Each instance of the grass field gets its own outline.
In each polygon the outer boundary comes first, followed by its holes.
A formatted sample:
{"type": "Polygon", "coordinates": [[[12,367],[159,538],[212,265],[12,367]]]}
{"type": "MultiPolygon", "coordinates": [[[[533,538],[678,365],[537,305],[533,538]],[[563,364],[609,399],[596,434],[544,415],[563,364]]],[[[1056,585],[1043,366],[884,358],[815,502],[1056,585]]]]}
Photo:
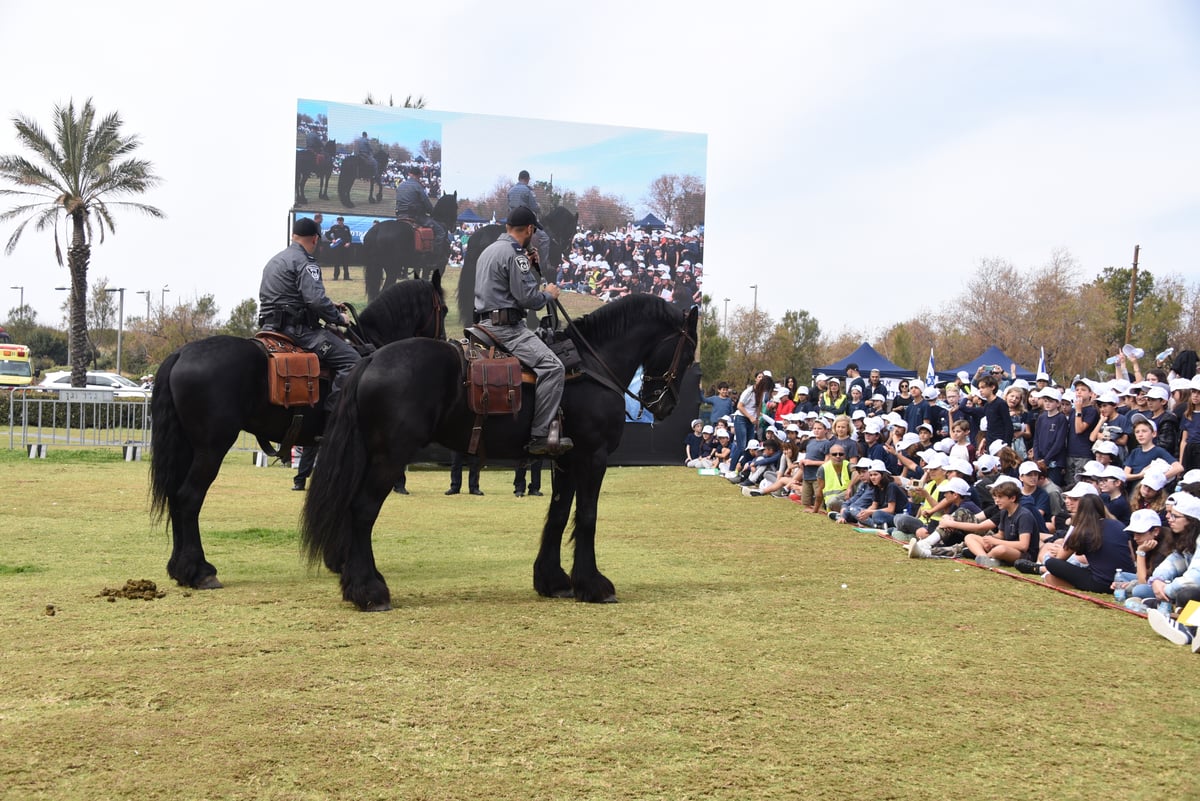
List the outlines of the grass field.
{"type": "Polygon", "coordinates": [[[725,482],[681,468],[611,469],[600,508],[598,556],[622,603],[601,607],[539,598],[531,590],[531,568],[546,499],[512,497],[510,471],[484,470],[484,498],[441,495],[449,480],[443,470],[411,473],[410,496],[389,498],[376,529],[375,552],[397,608],[387,614],[361,614],[340,600],[335,577],[303,565],[295,532],[302,495],[291,491],[289,470],[252,468],[244,455],[228,459],[201,517],[207,550],[227,588],[199,593],[167,584],[169,538],[146,519],[146,465],[119,461],[119,453],[56,450],[43,462],[0,450],[4,534],[0,567],[0,798],[9,799],[704,799],[993,799],[1194,798],[1200,745],[1200,657],[1163,641],[1139,618],[955,562],[907,559],[900,547],[799,512],[786,500],[744,498],[725,482]],[[157,582],[165,598],[109,601],[100,592],[143,577],[157,582]]]}

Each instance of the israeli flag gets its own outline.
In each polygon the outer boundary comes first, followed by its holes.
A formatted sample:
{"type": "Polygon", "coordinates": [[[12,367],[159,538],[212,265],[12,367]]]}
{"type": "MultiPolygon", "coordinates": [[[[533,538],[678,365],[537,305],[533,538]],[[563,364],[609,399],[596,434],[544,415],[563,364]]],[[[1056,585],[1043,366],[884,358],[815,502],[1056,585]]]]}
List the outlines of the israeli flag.
{"type": "Polygon", "coordinates": [[[932,386],[936,385],[937,381],[933,348],[931,347],[929,359],[925,376],[925,382],[926,386],[932,386]]]}
{"type": "Polygon", "coordinates": [[[1046,365],[1044,350],[1044,345],[1040,349],[1040,355],[1037,367],[1036,372],[1040,374],[1049,374],[1046,365]]]}

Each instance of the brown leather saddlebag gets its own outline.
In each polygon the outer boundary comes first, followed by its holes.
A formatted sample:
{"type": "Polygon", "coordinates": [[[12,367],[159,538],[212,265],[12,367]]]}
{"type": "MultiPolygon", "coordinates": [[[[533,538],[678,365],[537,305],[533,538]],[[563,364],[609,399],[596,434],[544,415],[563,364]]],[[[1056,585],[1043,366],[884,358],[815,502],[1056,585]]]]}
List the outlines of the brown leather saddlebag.
{"type": "Polygon", "coordinates": [[[435,233],[433,227],[414,227],[414,251],[420,253],[431,253],[434,248],[435,233]]]}
{"type": "Polygon", "coordinates": [[[269,381],[269,403],[287,408],[294,406],[315,406],[319,400],[319,385],[320,365],[317,355],[309,352],[275,353],[268,352],[269,381]]]}
{"type": "Polygon", "coordinates": [[[268,379],[269,403],[287,408],[294,406],[315,406],[319,399],[320,364],[316,354],[301,350],[290,337],[275,331],[261,331],[252,338],[265,349],[268,361],[268,379]]]}
{"type": "Polygon", "coordinates": [[[503,357],[499,358],[478,358],[469,360],[468,406],[476,415],[489,415],[510,414],[516,418],[521,406],[521,395],[522,369],[517,357],[503,357]]]}

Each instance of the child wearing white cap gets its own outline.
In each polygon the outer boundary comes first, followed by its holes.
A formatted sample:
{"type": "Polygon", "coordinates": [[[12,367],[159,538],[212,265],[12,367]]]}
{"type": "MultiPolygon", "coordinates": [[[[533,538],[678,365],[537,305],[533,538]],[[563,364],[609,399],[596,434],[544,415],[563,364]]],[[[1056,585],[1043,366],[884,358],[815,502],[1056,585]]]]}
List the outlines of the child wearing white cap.
{"type": "Polygon", "coordinates": [[[1195,630],[1184,627],[1170,617],[1169,612],[1163,613],[1169,606],[1181,607],[1193,600],[1200,600],[1200,557],[1197,553],[1197,538],[1200,533],[1200,499],[1187,493],[1177,493],[1172,497],[1174,502],[1166,520],[1171,532],[1171,554],[1152,572],[1150,585],[1159,606],[1148,613],[1149,622],[1155,632],[1177,644],[1184,645],[1196,641],[1195,630]]]}

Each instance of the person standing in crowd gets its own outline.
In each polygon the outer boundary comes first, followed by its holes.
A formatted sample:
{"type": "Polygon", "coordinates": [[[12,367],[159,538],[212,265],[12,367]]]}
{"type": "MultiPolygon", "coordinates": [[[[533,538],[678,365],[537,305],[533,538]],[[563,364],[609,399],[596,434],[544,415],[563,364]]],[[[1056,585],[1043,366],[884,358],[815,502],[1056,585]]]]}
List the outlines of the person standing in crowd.
{"type": "Polygon", "coordinates": [[[1081,378],[1074,381],[1072,407],[1068,417],[1067,457],[1067,473],[1065,477],[1069,483],[1073,481],[1073,477],[1082,471],[1085,464],[1091,460],[1092,453],[1091,449],[1092,441],[1090,435],[1099,422],[1099,412],[1093,403],[1094,395],[1091,383],[1081,378]]]}
{"type": "Polygon", "coordinates": [[[721,418],[732,415],[734,410],[734,402],[730,395],[730,387],[726,381],[720,381],[717,385],[717,394],[701,398],[703,402],[712,405],[708,420],[715,425],[721,418]]]}
{"type": "Polygon", "coordinates": [[[359,360],[359,354],[343,339],[321,325],[349,325],[348,317],[327,297],[323,284],[320,267],[314,256],[320,237],[318,225],[310,218],[299,218],[293,225],[292,245],[271,258],[263,269],[259,298],[260,314],[259,323],[263,330],[280,332],[289,336],[301,347],[316,354],[321,364],[330,367],[334,372],[332,388],[323,405],[327,412],[332,411],[346,375],[359,360]]]}
{"type": "Polygon", "coordinates": [[[758,375],[754,384],[748,386],[739,397],[733,417],[738,444],[743,443],[755,438],[755,433],[758,426],[761,413],[766,401],[774,390],[774,380],[768,371],[762,371],[758,375]]]}
{"type": "Polygon", "coordinates": [[[1013,440],[1013,422],[1007,403],[998,396],[998,380],[994,374],[990,373],[982,376],[976,381],[981,405],[965,405],[959,410],[965,418],[978,422],[986,421],[985,441],[988,448],[995,442],[1001,442],[1008,447],[1013,440]]]}
{"type": "Polygon", "coordinates": [[[524,497],[528,486],[528,495],[540,498],[543,494],[540,490],[543,461],[540,457],[536,459],[524,459],[519,462],[514,475],[514,496],[519,498],[524,497]],[[527,472],[529,480],[527,485],[526,481],[527,472]]]}
{"type": "Polygon", "coordinates": [[[479,484],[481,461],[477,454],[465,455],[458,451],[453,451],[450,473],[450,487],[444,494],[448,496],[460,494],[462,485],[462,474],[465,459],[468,466],[468,484],[469,494],[477,496],[484,496],[479,484]]]}
{"type": "Polygon", "coordinates": [[[345,280],[350,280],[349,255],[350,246],[352,242],[352,231],[345,223],[344,217],[338,216],[334,225],[327,232],[326,238],[330,242],[329,251],[333,267],[333,280],[339,280],[339,274],[344,273],[345,280]]]}

